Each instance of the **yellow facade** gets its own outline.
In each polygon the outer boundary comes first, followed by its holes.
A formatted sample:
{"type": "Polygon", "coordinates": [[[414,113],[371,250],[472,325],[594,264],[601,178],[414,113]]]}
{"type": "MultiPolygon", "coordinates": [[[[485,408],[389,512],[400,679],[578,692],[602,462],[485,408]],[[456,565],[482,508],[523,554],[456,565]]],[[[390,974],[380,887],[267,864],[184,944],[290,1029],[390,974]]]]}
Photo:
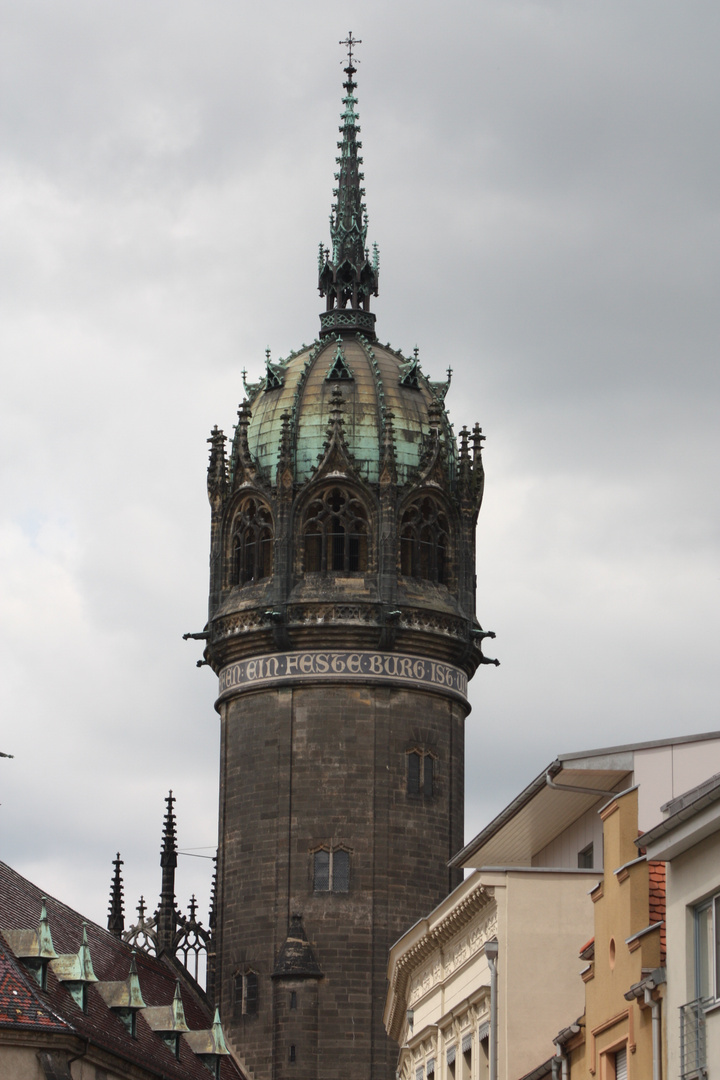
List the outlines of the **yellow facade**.
{"type": "MultiPolygon", "coordinates": [[[[659,904],[651,902],[651,868],[634,843],[638,835],[638,790],[634,787],[611,801],[602,811],[605,867],[603,877],[591,894],[594,907],[594,943],[582,952],[590,960],[582,975],[585,984],[585,1013],[579,1022],[580,1031],[560,1038],[555,1045],[567,1054],[569,1078],[595,1077],[599,1080],[616,1080],[626,1062],[628,1080],[653,1080],[653,1056],[657,1056],[659,1031],[656,1027],[654,1050],[653,1037],[653,1005],[657,1024],[663,1023],[662,1010],[664,979],[660,971],[663,961],[659,904]]],[[[660,1075],[666,1075],[664,1061],[660,1075]]]]}

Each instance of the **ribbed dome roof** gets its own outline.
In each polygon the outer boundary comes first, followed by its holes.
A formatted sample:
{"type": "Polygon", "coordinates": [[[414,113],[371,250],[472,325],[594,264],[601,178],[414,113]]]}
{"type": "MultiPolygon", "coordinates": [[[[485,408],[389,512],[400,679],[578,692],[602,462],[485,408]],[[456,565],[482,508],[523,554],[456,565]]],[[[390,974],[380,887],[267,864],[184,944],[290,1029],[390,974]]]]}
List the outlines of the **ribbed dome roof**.
{"type": "MultiPolygon", "coordinates": [[[[404,484],[419,465],[424,435],[430,430],[429,411],[432,402],[440,407],[449,383],[433,383],[421,372],[417,357],[409,360],[396,351],[356,335],[324,339],[276,364],[268,364],[268,373],[261,384],[247,387],[252,415],[248,431],[248,448],[266,477],[274,479],[281,443],[284,414],[289,414],[295,460],[295,481],[304,482],[311,477],[327,434],[333,389],[342,388],[344,403],[344,436],[362,479],[377,484],[382,453],[384,421],[391,412],[398,483],[404,484]]],[[[443,439],[447,448],[450,468],[454,471],[455,446],[446,412],[441,406],[443,439]]]]}

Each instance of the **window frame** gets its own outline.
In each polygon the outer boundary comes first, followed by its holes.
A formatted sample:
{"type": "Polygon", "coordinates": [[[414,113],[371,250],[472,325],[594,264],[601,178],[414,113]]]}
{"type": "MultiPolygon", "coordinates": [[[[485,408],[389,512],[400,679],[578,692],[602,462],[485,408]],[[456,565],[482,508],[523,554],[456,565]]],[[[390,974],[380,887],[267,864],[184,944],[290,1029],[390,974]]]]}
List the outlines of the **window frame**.
{"type": "Polygon", "coordinates": [[[313,895],[348,895],[350,891],[351,876],[350,871],[350,850],[342,845],[332,848],[324,846],[314,849],[311,853],[311,881],[313,895]],[[318,857],[324,854],[328,856],[327,867],[327,885],[323,887],[318,887],[318,857]],[[337,856],[344,856],[346,860],[345,871],[336,870],[336,863],[344,860],[338,860],[337,856]],[[338,878],[340,882],[345,887],[338,887],[338,878]],[[344,876],[340,877],[341,872],[344,876]]]}
{"type": "Polygon", "coordinates": [[[720,891],[714,893],[693,907],[694,985],[696,999],[709,1003],[717,1002],[720,998],[720,891]],[[709,934],[707,922],[703,932],[702,919],[710,913],[709,934]],[[709,993],[704,992],[703,982],[706,982],[709,993]],[[704,977],[702,970],[703,966],[706,970],[704,977]]]}
{"type": "Polygon", "coordinates": [[[406,794],[412,797],[430,800],[435,796],[437,779],[437,756],[432,750],[415,745],[406,750],[406,794]],[[417,767],[417,776],[414,775],[417,767]]]}
{"type": "Polygon", "coordinates": [[[371,516],[367,503],[352,486],[341,483],[332,483],[314,492],[303,508],[300,532],[301,542],[298,546],[301,553],[303,574],[364,574],[370,571],[371,559],[371,516]]]}
{"type": "Polygon", "coordinates": [[[233,1002],[236,1012],[243,1016],[255,1016],[259,1014],[259,974],[255,969],[248,967],[235,972],[233,984],[233,1002]]]}
{"type": "Polygon", "coordinates": [[[275,527],[272,512],[268,504],[261,498],[253,494],[246,494],[239,503],[232,517],[230,533],[230,582],[232,586],[243,587],[269,581],[273,576],[275,527]]]}
{"type": "Polygon", "coordinates": [[[453,528],[448,508],[432,493],[426,493],[413,499],[401,509],[399,525],[399,572],[401,576],[415,580],[426,581],[450,587],[453,543],[453,528]]]}

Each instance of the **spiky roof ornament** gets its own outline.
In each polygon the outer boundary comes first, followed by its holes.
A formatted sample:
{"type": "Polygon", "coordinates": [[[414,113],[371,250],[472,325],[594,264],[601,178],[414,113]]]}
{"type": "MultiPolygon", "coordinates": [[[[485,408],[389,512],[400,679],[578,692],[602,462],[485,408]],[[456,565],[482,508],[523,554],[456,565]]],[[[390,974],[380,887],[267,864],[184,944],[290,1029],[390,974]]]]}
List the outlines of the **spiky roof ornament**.
{"type": "Polygon", "coordinates": [[[333,192],[335,200],[330,216],[331,249],[320,244],[318,289],[327,299],[327,311],[321,315],[321,335],[345,331],[354,332],[360,330],[369,338],[375,338],[374,328],[375,316],[369,311],[370,297],[378,295],[379,258],[377,245],[373,245],[373,254],[370,260],[367,242],[368,217],[364,197],[362,165],[359,118],[355,110],[357,99],[354,94],[357,85],[353,77],[357,70],[353,61],[353,47],[361,42],[349,33],[347,39],[339,43],[348,47],[348,60],[345,72],[342,123],[339,129],[342,139],[337,145],[340,153],[336,160],[339,170],[335,175],[337,184],[333,192]]]}

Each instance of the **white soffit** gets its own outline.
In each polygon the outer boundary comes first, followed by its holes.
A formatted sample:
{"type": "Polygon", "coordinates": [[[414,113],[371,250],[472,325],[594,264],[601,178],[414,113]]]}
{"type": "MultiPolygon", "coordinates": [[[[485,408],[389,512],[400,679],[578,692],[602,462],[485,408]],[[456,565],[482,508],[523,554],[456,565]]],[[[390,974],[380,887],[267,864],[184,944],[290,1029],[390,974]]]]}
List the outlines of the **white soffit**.
{"type": "Polygon", "coordinates": [[[532,798],[475,849],[471,843],[466,857],[461,865],[467,868],[479,868],[483,866],[531,866],[534,855],[549,844],[586,812],[596,806],[598,810],[608,801],[612,792],[622,790],[629,782],[627,769],[612,769],[564,768],[553,777],[553,782],[562,785],[597,789],[606,793],[600,795],[578,794],[545,786],[541,787],[532,798]]]}

